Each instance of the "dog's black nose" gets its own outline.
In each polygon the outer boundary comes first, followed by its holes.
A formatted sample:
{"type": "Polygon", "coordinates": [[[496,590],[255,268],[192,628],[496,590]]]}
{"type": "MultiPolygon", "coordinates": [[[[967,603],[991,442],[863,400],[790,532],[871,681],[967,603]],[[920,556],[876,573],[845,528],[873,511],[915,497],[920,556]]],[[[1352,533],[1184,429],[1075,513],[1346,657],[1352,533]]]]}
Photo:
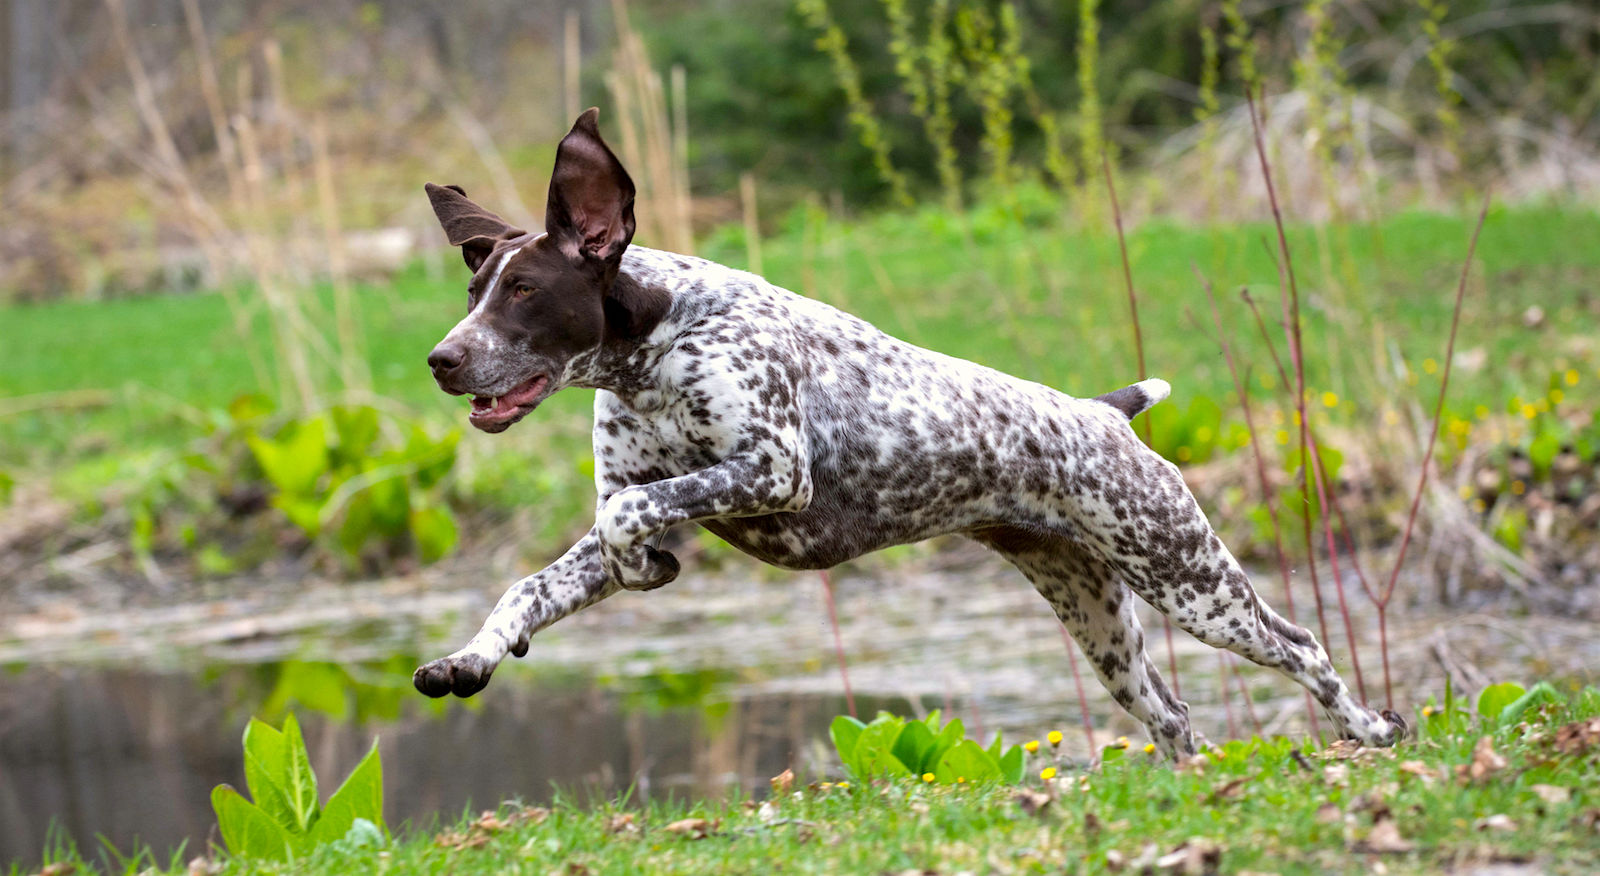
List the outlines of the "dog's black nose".
{"type": "Polygon", "coordinates": [[[451,344],[440,344],[429,354],[428,363],[436,378],[442,378],[451,372],[460,367],[465,358],[465,351],[462,347],[451,344]]]}

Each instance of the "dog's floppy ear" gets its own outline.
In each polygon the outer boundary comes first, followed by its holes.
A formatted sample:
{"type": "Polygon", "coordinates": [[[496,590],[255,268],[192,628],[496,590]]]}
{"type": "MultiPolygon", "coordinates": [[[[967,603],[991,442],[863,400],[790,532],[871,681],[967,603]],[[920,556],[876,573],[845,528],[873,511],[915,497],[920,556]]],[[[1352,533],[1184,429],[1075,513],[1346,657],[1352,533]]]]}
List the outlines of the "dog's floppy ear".
{"type": "Polygon", "coordinates": [[[467,198],[463,189],[455,185],[441,186],[427,182],[425,189],[435,213],[448,238],[450,245],[461,247],[463,258],[469,268],[475,273],[500,241],[522,236],[528,232],[511,225],[501,218],[467,198]]]}
{"type": "Polygon", "coordinates": [[[631,241],[635,228],[634,211],[635,187],[629,175],[601,137],[597,126],[598,110],[591,107],[581,115],[558,147],[547,203],[546,229],[560,250],[570,258],[600,271],[607,286],[614,278],[623,252],[631,241]]]}

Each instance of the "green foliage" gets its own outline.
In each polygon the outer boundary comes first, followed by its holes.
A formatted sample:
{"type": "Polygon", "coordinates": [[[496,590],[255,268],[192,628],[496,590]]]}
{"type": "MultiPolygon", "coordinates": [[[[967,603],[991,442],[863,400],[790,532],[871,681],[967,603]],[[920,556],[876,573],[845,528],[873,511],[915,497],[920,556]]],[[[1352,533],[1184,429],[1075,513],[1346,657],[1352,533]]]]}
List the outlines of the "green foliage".
{"type": "Polygon", "coordinates": [[[253,800],[248,799],[226,783],[213,789],[212,800],[220,831],[229,851],[235,856],[281,862],[303,857],[317,847],[341,841],[364,845],[381,844],[388,838],[383,818],[382,770],[376,738],[370,750],[325,804],[319,805],[318,785],[298,723],[290,713],[281,731],[253,718],[243,736],[247,787],[253,800]]]}
{"type": "Polygon", "coordinates": [[[272,489],[271,503],[311,540],[331,533],[332,541],[354,558],[375,542],[393,554],[409,543],[424,562],[437,560],[452,550],[459,536],[453,515],[438,494],[437,485],[454,464],[461,433],[455,428],[434,439],[421,425],[383,419],[378,409],[368,406],[339,406],[312,417],[285,421],[269,436],[259,425],[258,402],[235,406],[250,411],[247,417],[234,416],[233,427],[242,432],[252,457],[272,489]],[[385,440],[385,433],[398,436],[385,440]]]}
{"type": "Polygon", "coordinates": [[[1021,781],[1023,773],[1023,750],[1016,744],[1005,750],[999,732],[987,750],[966,737],[963,723],[956,718],[941,727],[936,709],[923,720],[907,719],[881,711],[869,725],[849,716],[836,717],[830,727],[830,735],[841,761],[854,779],[863,783],[874,778],[898,778],[917,777],[942,784],[1001,782],[1013,785],[1021,781]]]}

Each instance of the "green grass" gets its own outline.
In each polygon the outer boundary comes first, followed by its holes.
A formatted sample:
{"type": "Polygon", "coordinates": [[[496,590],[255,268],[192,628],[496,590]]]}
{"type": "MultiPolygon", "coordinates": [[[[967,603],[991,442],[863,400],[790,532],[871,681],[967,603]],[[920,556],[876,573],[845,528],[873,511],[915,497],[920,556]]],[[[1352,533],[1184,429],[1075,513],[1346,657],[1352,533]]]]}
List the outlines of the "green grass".
{"type": "MultiPolygon", "coordinates": [[[[910,341],[1087,396],[1125,385],[1138,377],[1114,234],[1074,229],[1061,219],[1059,201],[1024,198],[1020,219],[994,207],[979,207],[958,218],[932,208],[837,223],[797,210],[763,247],[765,273],[775,282],[847,309],[910,341]]],[[[241,393],[266,391],[251,368],[247,343],[270,359],[268,327],[258,312],[243,343],[222,295],[198,295],[8,307],[0,311],[0,343],[6,350],[0,397],[40,394],[47,408],[0,417],[0,472],[52,478],[86,494],[139,468],[141,455],[187,447],[241,393]],[[110,402],[100,406],[49,408],[49,398],[71,390],[104,390],[110,402]]],[[[1359,427],[1415,399],[1432,399],[1438,377],[1419,366],[1444,350],[1452,292],[1470,229],[1469,218],[1410,212],[1370,225],[1289,228],[1304,299],[1309,385],[1342,399],[1333,415],[1359,427]]],[[[1451,406],[1464,416],[1479,404],[1501,411],[1511,397],[1537,398],[1549,389],[1551,375],[1577,367],[1585,382],[1567,395],[1577,403],[1600,376],[1591,339],[1600,332],[1592,291],[1600,277],[1600,246],[1600,214],[1569,207],[1533,206],[1492,210],[1483,234],[1458,350],[1482,352],[1478,367],[1456,369],[1451,406]],[[1546,314],[1542,329],[1524,328],[1521,315],[1533,305],[1546,314]]],[[[1268,224],[1192,227],[1152,220],[1131,232],[1128,243],[1141,304],[1149,372],[1172,381],[1178,406],[1205,396],[1232,410],[1232,391],[1193,265],[1215,282],[1240,355],[1264,401],[1281,406],[1270,361],[1236,292],[1247,286],[1261,299],[1270,324],[1279,311],[1268,224]]],[[[461,426],[463,403],[437,392],[425,368],[426,353],[461,314],[466,271],[450,259],[443,280],[430,280],[418,265],[386,284],[358,289],[359,315],[376,392],[427,421],[461,426]]],[[[585,466],[591,392],[571,389],[505,438],[469,433],[463,450],[477,460],[460,486],[478,498],[524,504],[534,495],[573,509],[587,504],[585,466]],[[524,464],[535,453],[547,469],[524,464]]],[[[702,249],[710,257],[738,267],[746,258],[740,231],[731,227],[711,236],[702,249]]]]}
{"type": "MultiPolygon", "coordinates": [[[[1199,766],[1174,770],[1136,751],[1093,772],[1068,771],[1047,789],[1054,799],[1036,814],[1024,807],[1017,788],[925,785],[917,781],[800,787],[773,800],[769,812],[747,801],[584,806],[562,801],[524,821],[511,818],[522,807],[503,805],[492,823],[470,814],[436,825],[400,828],[389,849],[324,848],[291,869],[221,858],[222,872],[495,874],[507,872],[622,873],[869,873],[906,871],[1027,873],[1105,871],[1112,862],[1136,860],[1149,847],[1162,856],[1182,846],[1213,849],[1220,872],[1367,873],[1380,858],[1390,872],[1437,872],[1493,862],[1531,862],[1543,872],[1588,873],[1600,844],[1600,740],[1558,746],[1561,726],[1600,717],[1600,693],[1591,691],[1525,716],[1527,724],[1490,731],[1462,712],[1453,730],[1387,750],[1297,751],[1288,740],[1237,742],[1205,755],[1199,766]],[[1386,842],[1380,821],[1391,822],[1406,850],[1368,851],[1386,842]],[[1483,735],[1506,763],[1496,767],[1475,753],[1483,735]],[[1492,768],[1475,780],[1462,775],[1476,761],[1492,768]],[[699,828],[670,827],[685,819],[705,819],[699,828]]],[[[1027,789],[1040,793],[1039,768],[1051,762],[1040,754],[1032,759],[1027,789]]],[[[54,859],[83,861],[69,850],[54,859]]]]}

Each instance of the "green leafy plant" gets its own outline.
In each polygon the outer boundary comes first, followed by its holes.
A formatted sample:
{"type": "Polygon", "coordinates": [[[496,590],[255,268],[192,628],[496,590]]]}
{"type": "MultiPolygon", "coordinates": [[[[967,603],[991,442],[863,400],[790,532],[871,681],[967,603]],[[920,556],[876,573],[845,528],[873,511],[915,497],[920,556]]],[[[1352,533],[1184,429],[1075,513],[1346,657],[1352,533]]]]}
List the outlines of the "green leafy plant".
{"type": "Polygon", "coordinates": [[[1015,744],[1006,750],[998,731],[987,749],[966,737],[964,726],[958,718],[940,726],[940,714],[936,709],[923,720],[907,719],[881,711],[870,724],[848,716],[839,716],[831,723],[830,734],[841,760],[852,777],[861,782],[880,777],[918,777],[943,784],[990,782],[1019,783],[1023,773],[1023,749],[1015,744]]]}
{"type": "Polygon", "coordinates": [[[342,841],[360,845],[382,845],[389,836],[383,820],[382,773],[377,741],[325,804],[319,804],[318,785],[298,723],[290,713],[281,731],[253,718],[243,736],[246,783],[253,802],[225,783],[212,791],[212,802],[223,839],[232,855],[280,862],[300,857],[321,845],[342,841]]]}
{"type": "Polygon", "coordinates": [[[1503,682],[1488,686],[1480,693],[1477,704],[1478,713],[1485,723],[1503,727],[1515,724],[1531,708],[1545,704],[1559,703],[1563,700],[1554,687],[1547,682],[1540,682],[1525,690],[1521,685],[1514,682],[1503,682]]]}
{"type": "Polygon", "coordinates": [[[416,423],[382,422],[378,409],[368,406],[339,406],[316,416],[284,422],[270,437],[253,424],[254,416],[241,421],[250,453],[274,491],[270,502],[312,540],[328,532],[346,553],[357,557],[369,543],[381,542],[396,550],[408,540],[422,560],[431,563],[455,547],[459,533],[452,512],[438,497],[436,487],[455,462],[459,429],[435,438],[416,423]],[[400,436],[385,441],[385,432],[400,436]]]}

